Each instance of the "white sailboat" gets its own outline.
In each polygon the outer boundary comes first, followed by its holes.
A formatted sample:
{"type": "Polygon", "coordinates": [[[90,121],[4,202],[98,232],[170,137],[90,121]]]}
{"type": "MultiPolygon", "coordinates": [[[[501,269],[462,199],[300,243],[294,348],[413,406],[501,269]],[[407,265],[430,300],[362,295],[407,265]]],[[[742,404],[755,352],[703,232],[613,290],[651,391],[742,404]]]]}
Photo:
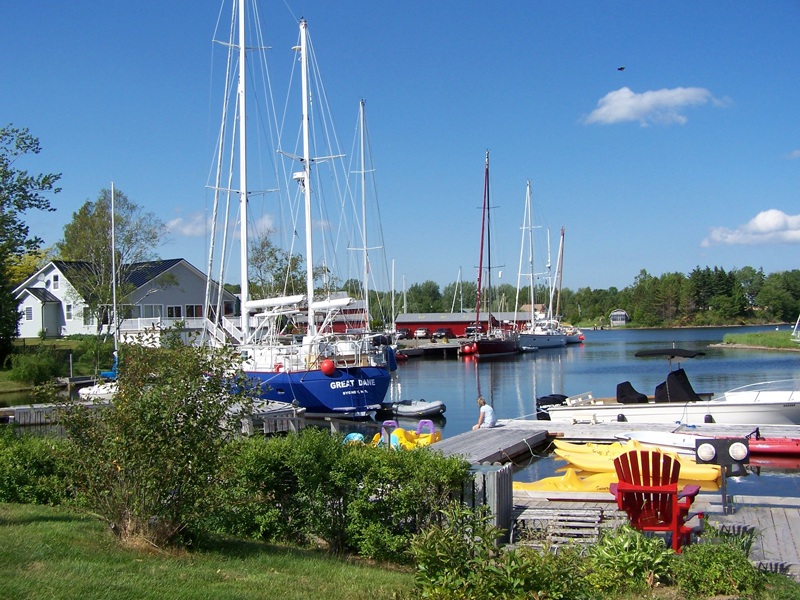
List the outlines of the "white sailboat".
{"type": "Polygon", "coordinates": [[[520,267],[518,272],[517,293],[516,298],[514,322],[517,323],[517,314],[519,306],[519,298],[523,272],[523,261],[527,235],[528,257],[528,271],[524,275],[529,278],[530,288],[531,310],[531,319],[521,328],[518,338],[518,344],[520,351],[535,351],[539,349],[563,347],[566,345],[566,334],[551,326],[553,320],[537,321],[535,307],[533,259],[532,211],[531,202],[530,180],[527,180],[526,197],[522,229],[522,240],[520,248],[520,267]]]}
{"type": "MultiPolygon", "coordinates": [[[[215,343],[234,345],[244,359],[244,371],[261,387],[263,399],[295,403],[307,409],[307,414],[339,414],[361,418],[380,407],[388,388],[390,379],[386,357],[392,350],[374,347],[369,336],[333,333],[333,322],[337,314],[353,305],[354,299],[341,294],[318,298],[314,280],[314,246],[312,242],[312,189],[317,179],[312,177],[312,166],[341,156],[312,157],[309,69],[311,60],[306,20],[299,21],[300,41],[293,49],[300,54],[302,96],[302,155],[296,156],[279,150],[280,154],[298,161],[302,169],[293,173],[292,178],[299,186],[302,197],[305,231],[305,293],[273,298],[252,298],[250,294],[247,213],[251,193],[248,188],[246,77],[248,72],[247,51],[264,49],[260,44],[248,44],[245,38],[245,0],[237,0],[234,4],[229,51],[229,75],[238,63],[238,80],[234,105],[234,128],[238,127],[238,144],[235,131],[228,143],[235,144],[238,155],[238,189],[223,186],[223,155],[226,151],[227,95],[219,139],[214,208],[208,276],[210,281],[215,260],[216,217],[222,193],[239,195],[239,216],[241,303],[241,318],[237,320],[221,314],[218,303],[207,329],[215,343]]],[[[224,260],[221,260],[219,281],[224,281],[224,260]]],[[[233,177],[233,151],[231,151],[231,170],[228,181],[233,177]]],[[[226,82],[225,91],[234,87],[226,82]]],[[[227,225],[223,231],[224,248],[227,225]]],[[[214,305],[210,296],[207,304],[214,305]]]]}

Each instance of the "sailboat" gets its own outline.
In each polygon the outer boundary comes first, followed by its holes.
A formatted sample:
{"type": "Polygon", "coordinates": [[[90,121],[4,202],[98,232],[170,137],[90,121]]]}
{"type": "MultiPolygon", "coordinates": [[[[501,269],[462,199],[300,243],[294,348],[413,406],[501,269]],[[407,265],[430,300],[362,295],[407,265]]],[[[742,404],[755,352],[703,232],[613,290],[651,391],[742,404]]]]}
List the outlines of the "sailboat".
{"type": "Polygon", "coordinates": [[[519,302],[520,286],[522,274],[524,251],[527,232],[528,258],[528,269],[527,276],[530,282],[531,320],[523,325],[519,333],[518,342],[520,351],[534,351],[544,348],[562,347],[566,345],[566,334],[551,326],[553,321],[543,321],[537,322],[535,308],[533,261],[533,246],[530,180],[527,180],[526,197],[522,229],[522,238],[520,254],[520,265],[517,286],[517,293],[514,322],[517,323],[517,313],[519,302]]]}
{"type": "MultiPolygon", "coordinates": [[[[227,100],[224,107],[218,153],[214,211],[216,216],[221,192],[238,193],[241,283],[241,317],[238,321],[222,315],[220,310],[209,310],[208,332],[212,343],[234,346],[243,359],[243,371],[260,389],[261,398],[293,403],[307,409],[306,416],[339,414],[350,417],[364,417],[379,409],[389,387],[390,375],[387,364],[391,348],[374,347],[370,335],[333,334],[333,322],[336,316],[356,302],[342,293],[318,299],[314,286],[312,228],[312,187],[318,178],[312,179],[312,166],[339,157],[329,156],[318,159],[311,156],[309,65],[309,44],[306,20],[300,20],[300,44],[292,49],[300,54],[302,97],[302,157],[280,152],[298,161],[303,169],[292,174],[292,179],[299,185],[304,212],[305,234],[305,293],[273,298],[250,298],[247,214],[249,196],[247,172],[246,105],[245,76],[248,72],[247,51],[262,48],[245,42],[245,0],[237,0],[232,17],[229,66],[238,61],[238,83],[234,110],[238,131],[239,190],[224,189],[221,171],[225,140],[227,100]],[[238,43],[234,38],[238,30],[238,43]]],[[[214,242],[216,223],[215,219],[212,223],[212,241],[209,256],[209,281],[214,262],[214,242]]],[[[225,264],[223,259],[220,274],[220,282],[225,264]]],[[[214,306],[210,296],[207,304],[214,306]]]]}
{"type": "Polygon", "coordinates": [[[515,354],[519,351],[516,332],[502,330],[494,327],[491,312],[491,246],[490,223],[489,190],[489,154],[487,150],[485,164],[485,177],[484,194],[482,210],[482,225],[478,277],[476,316],[475,327],[476,333],[470,348],[471,353],[478,357],[499,356],[515,354]],[[477,333],[481,331],[480,314],[482,282],[484,241],[486,242],[487,254],[487,272],[488,276],[487,289],[487,302],[488,325],[486,333],[477,333]]]}

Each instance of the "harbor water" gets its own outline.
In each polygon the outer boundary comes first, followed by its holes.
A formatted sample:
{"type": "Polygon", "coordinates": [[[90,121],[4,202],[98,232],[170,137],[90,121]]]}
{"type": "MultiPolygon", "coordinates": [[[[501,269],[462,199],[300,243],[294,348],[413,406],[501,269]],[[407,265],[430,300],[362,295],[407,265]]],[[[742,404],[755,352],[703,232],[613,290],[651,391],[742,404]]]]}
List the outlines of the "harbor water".
{"type": "MultiPolygon", "coordinates": [[[[769,330],[775,327],[751,327],[584,331],[586,343],[489,360],[466,357],[412,359],[400,366],[397,377],[390,390],[391,400],[416,399],[443,400],[447,406],[444,422],[439,424],[445,438],[469,431],[478,419],[477,397],[481,395],[493,406],[498,419],[535,418],[535,398],[555,393],[570,396],[591,391],[595,397],[614,397],[617,383],[628,380],[640,392],[652,395],[656,386],[665,380],[670,368],[668,361],[662,358],[634,358],[637,351],[675,346],[705,352],[703,356],[681,362],[696,391],[719,394],[736,387],[766,381],[800,378],[800,352],[749,350],[713,347],[722,342],[725,333],[745,333],[769,330]]],[[[796,465],[762,468],[745,476],[729,480],[729,493],[734,494],[800,497],[800,459],[796,465]]],[[[548,456],[519,462],[514,478],[519,481],[533,481],[556,474],[566,463],[548,456]]]]}

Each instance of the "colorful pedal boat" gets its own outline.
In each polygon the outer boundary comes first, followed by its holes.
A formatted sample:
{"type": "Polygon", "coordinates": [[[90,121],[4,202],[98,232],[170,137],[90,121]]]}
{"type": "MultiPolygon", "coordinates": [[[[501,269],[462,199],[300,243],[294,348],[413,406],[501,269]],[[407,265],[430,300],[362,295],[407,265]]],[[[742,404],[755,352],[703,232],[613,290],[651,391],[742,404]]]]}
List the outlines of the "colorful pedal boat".
{"type": "Polygon", "coordinates": [[[396,421],[392,420],[383,421],[382,432],[376,433],[372,440],[371,445],[376,446],[382,446],[384,443],[384,431],[389,430],[390,445],[392,448],[409,450],[430,445],[441,440],[442,436],[440,431],[436,431],[434,423],[430,420],[421,420],[418,425],[416,431],[414,432],[398,427],[396,421]],[[421,433],[426,426],[428,429],[428,433],[421,433]]]}

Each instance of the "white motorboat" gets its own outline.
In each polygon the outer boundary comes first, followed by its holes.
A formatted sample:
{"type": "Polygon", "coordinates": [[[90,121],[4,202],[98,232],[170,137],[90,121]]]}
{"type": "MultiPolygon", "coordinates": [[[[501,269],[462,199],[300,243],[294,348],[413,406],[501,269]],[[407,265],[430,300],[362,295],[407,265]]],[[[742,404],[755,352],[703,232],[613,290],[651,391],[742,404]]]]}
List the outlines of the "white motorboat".
{"type": "Polygon", "coordinates": [[[619,402],[616,398],[602,399],[595,398],[589,393],[567,399],[564,405],[546,408],[546,412],[552,421],[585,422],[678,423],[691,425],[709,423],[748,425],[783,425],[800,424],[800,379],[759,383],[733,389],[718,397],[703,400],[678,380],[685,379],[682,368],[670,373],[664,385],[667,395],[673,401],[661,401],[658,396],[652,400],[645,397],[645,402],[629,403],[619,402]]]}
{"type": "Polygon", "coordinates": [[[444,402],[438,400],[432,401],[428,401],[424,399],[418,400],[402,400],[398,402],[386,402],[382,404],[379,412],[386,412],[397,416],[406,417],[432,417],[442,415],[446,410],[446,406],[444,402]]]}
{"type": "Polygon", "coordinates": [[[94,400],[110,400],[116,395],[118,387],[116,381],[110,381],[78,389],[78,394],[81,399],[85,401],[94,400]]]}

